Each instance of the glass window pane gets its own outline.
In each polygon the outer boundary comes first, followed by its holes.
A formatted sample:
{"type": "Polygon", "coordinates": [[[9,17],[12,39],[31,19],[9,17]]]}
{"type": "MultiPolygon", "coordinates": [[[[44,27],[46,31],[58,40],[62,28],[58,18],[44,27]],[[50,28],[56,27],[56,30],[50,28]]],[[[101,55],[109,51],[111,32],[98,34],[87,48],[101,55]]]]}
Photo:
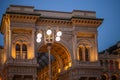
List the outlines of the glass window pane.
{"type": "Polygon", "coordinates": [[[27,51],[27,47],[24,43],[22,46],[22,51],[27,51]]]}
{"type": "Polygon", "coordinates": [[[82,60],[82,49],[83,48],[79,47],[79,59],[82,60]]]}
{"type": "Polygon", "coordinates": [[[85,57],[86,61],[89,61],[89,57],[88,50],[89,49],[85,48],[85,57]]]}
{"type": "Polygon", "coordinates": [[[16,44],[16,51],[20,51],[20,45],[18,44],[16,44]]]}
{"type": "Polygon", "coordinates": [[[22,46],[22,59],[27,59],[27,46],[28,45],[24,44],[22,46]]]}

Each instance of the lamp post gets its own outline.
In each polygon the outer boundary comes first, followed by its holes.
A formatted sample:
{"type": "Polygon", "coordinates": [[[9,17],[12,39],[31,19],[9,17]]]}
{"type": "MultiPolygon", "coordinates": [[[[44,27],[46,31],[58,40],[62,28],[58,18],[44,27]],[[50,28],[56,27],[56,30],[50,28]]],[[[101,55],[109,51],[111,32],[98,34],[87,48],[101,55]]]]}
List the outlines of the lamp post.
{"type": "Polygon", "coordinates": [[[39,43],[40,43],[43,36],[45,45],[47,45],[48,53],[49,63],[48,67],[49,65],[48,69],[49,67],[49,80],[53,79],[52,78],[51,69],[51,61],[50,52],[51,46],[54,42],[55,41],[60,41],[60,37],[62,36],[62,32],[59,30],[56,31],[51,29],[52,28],[49,28],[45,31],[38,31],[37,36],[36,42],[39,43]],[[55,33],[56,33],[56,34],[55,35],[55,33]]]}

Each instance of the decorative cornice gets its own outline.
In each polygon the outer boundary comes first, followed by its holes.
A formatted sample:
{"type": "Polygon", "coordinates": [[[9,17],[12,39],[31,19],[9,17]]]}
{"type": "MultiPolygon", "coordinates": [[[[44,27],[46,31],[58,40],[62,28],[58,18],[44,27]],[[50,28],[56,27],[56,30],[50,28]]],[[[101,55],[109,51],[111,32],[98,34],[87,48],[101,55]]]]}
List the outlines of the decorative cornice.
{"type": "Polygon", "coordinates": [[[69,20],[63,19],[51,18],[40,18],[37,22],[36,26],[37,25],[64,25],[71,26],[72,24],[73,23],[69,20]]]}
{"type": "Polygon", "coordinates": [[[15,21],[22,22],[30,22],[33,23],[31,22],[35,23],[36,21],[39,17],[39,16],[30,15],[26,14],[22,15],[24,14],[7,14],[10,16],[10,20],[13,21],[17,22],[15,21]]]}
{"type": "Polygon", "coordinates": [[[57,25],[66,25],[70,26],[74,25],[81,26],[93,27],[97,27],[102,23],[103,19],[97,18],[79,18],[81,17],[75,18],[76,17],[68,18],[59,18],[45,17],[39,17],[41,18],[37,21],[37,25],[48,24],[46,25],[50,24],[48,25],[52,24],[57,25]]]}
{"type": "Polygon", "coordinates": [[[102,23],[103,19],[97,18],[82,18],[78,17],[76,18],[72,18],[71,20],[74,25],[78,25],[79,26],[80,25],[81,26],[94,27],[100,27],[98,26],[102,23]]]}

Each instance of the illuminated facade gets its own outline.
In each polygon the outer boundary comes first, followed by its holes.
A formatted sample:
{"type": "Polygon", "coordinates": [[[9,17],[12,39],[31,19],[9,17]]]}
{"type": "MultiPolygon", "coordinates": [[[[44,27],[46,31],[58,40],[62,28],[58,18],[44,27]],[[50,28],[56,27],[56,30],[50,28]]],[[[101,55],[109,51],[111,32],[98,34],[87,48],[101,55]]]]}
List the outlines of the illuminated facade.
{"type": "Polygon", "coordinates": [[[102,71],[102,76],[101,74],[102,80],[120,80],[120,42],[118,42],[118,43],[103,51],[99,53],[99,58],[101,67],[103,68],[102,71]]]}
{"type": "Polygon", "coordinates": [[[74,10],[71,12],[48,11],[46,10],[34,10],[34,7],[28,6],[23,6],[11,5],[7,10],[5,14],[3,15],[1,27],[1,33],[4,34],[4,47],[2,56],[3,56],[1,68],[1,75],[3,80],[49,80],[48,73],[48,52],[46,46],[43,41],[40,44],[36,43],[36,35],[39,30],[44,31],[46,31],[49,25],[51,28],[55,30],[60,29],[63,33],[62,37],[60,42],[54,42],[51,49],[51,61],[52,69],[51,67],[52,75],[52,80],[99,80],[102,73],[102,69],[99,63],[98,56],[97,43],[97,38],[98,34],[97,29],[101,24],[103,20],[104,19],[98,18],[96,18],[96,13],[92,11],[86,11],[74,10]]]}

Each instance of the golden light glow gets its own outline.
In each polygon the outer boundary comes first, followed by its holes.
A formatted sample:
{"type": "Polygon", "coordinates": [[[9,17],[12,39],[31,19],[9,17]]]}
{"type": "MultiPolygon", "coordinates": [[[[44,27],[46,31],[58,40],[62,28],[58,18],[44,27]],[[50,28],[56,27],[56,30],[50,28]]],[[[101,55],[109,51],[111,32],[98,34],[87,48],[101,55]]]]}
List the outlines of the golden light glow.
{"type": "Polygon", "coordinates": [[[6,60],[6,56],[7,55],[3,54],[3,65],[5,63],[7,59],[6,60]]]}
{"type": "Polygon", "coordinates": [[[11,53],[12,58],[16,59],[14,58],[16,58],[15,49],[15,45],[13,45],[12,50],[12,55],[11,53]]]}
{"type": "Polygon", "coordinates": [[[61,71],[60,67],[58,70],[58,73],[62,72],[61,71]]]}
{"type": "Polygon", "coordinates": [[[1,80],[2,80],[1,76],[0,79],[1,80]]]}
{"type": "Polygon", "coordinates": [[[70,61],[68,65],[69,65],[70,68],[72,65],[72,63],[70,61]]]}
{"type": "Polygon", "coordinates": [[[120,70],[120,63],[118,63],[118,67],[120,70]]]}
{"type": "Polygon", "coordinates": [[[34,57],[33,53],[30,52],[30,51],[26,54],[28,55],[28,59],[33,59],[34,57]]]}
{"type": "Polygon", "coordinates": [[[65,66],[65,70],[67,70],[69,66],[65,66]]]}

